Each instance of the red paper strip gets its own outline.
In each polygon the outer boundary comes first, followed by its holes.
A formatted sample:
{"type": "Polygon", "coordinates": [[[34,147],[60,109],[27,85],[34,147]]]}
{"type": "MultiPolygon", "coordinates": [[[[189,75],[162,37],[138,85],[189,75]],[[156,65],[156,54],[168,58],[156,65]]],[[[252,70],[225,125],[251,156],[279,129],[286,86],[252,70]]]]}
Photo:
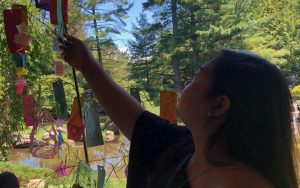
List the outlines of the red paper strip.
{"type": "Polygon", "coordinates": [[[71,116],[67,123],[67,138],[71,140],[78,141],[80,141],[81,137],[83,134],[84,129],[84,125],[81,117],[79,112],[72,115],[71,116]]]}
{"type": "Polygon", "coordinates": [[[17,52],[24,53],[26,49],[27,51],[29,48],[28,44],[25,45],[21,40],[20,44],[16,44],[15,41],[15,35],[24,34],[28,36],[28,21],[27,10],[25,6],[17,5],[13,5],[13,8],[8,10],[8,9],[3,11],[4,23],[6,37],[7,39],[8,47],[11,53],[15,53],[17,52]]]}
{"type": "MultiPolygon", "coordinates": [[[[57,17],[57,0],[51,0],[50,3],[50,20],[51,24],[55,24],[56,25],[58,24],[57,17]]],[[[62,0],[62,9],[63,23],[66,24],[68,23],[68,1],[66,0],[62,0]]]]}
{"type": "Polygon", "coordinates": [[[34,97],[28,94],[25,94],[23,97],[23,105],[24,113],[23,115],[26,126],[34,126],[35,124],[35,116],[34,118],[35,106],[34,97]]]}
{"type": "Polygon", "coordinates": [[[59,76],[63,76],[64,74],[64,67],[62,62],[60,61],[54,61],[54,70],[56,75],[59,76]]]}
{"type": "Polygon", "coordinates": [[[25,80],[21,79],[16,79],[15,82],[16,90],[16,94],[22,94],[25,87],[26,87],[30,84],[25,80]]]}

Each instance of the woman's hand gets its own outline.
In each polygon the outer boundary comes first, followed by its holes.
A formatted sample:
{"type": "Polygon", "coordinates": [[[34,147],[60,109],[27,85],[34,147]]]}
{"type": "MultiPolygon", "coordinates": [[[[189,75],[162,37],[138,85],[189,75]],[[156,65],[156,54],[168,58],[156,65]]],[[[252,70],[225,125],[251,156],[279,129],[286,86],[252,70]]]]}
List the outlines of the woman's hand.
{"type": "Polygon", "coordinates": [[[61,53],[61,54],[64,60],[69,63],[72,67],[80,71],[82,71],[87,64],[90,63],[95,63],[95,60],[88,46],[85,44],[80,40],[72,36],[66,35],[65,36],[67,40],[63,42],[61,46],[60,45],[61,53]]]}
{"type": "Polygon", "coordinates": [[[119,128],[128,139],[130,139],[132,134],[133,129],[138,118],[144,111],[144,109],[130,94],[115,83],[110,77],[96,62],[89,48],[84,43],[77,39],[71,36],[66,36],[67,41],[63,42],[63,46],[61,46],[62,53],[62,57],[73,67],[78,70],[82,72],[89,85],[97,97],[97,98],[104,108],[106,112],[111,119],[119,128]]]}

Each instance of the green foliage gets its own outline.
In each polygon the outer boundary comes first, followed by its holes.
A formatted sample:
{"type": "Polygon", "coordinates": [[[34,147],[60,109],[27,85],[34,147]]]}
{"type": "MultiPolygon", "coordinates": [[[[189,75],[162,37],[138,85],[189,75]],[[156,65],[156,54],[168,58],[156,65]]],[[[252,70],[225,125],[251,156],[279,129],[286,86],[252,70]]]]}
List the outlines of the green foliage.
{"type": "Polygon", "coordinates": [[[292,89],[291,94],[292,94],[292,98],[295,100],[300,100],[300,85],[299,85],[297,86],[296,86],[292,89]]]}
{"type": "Polygon", "coordinates": [[[17,176],[19,181],[21,182],[25,182],[31,179],[41,179],[46,177],[50,175],[53,171],[52,169],[42,168],[34,168],[29,166],[14,164],[7,162],[0,162],[0,172],[7,171],[14,173],[17,176]]]}
{"type": "Polygon", "coordinates": [[[130,82],[128,79],[129,70],[128,61],[127,57],[122,53],[115,47],[104,47],[103,50],[103,67],[106,71],[113,79],[115,81],[121,86],[124,88],[128,88],[130,84],[130,82]]]}
{"type": "MultiPolygon", "coordinates": [[[[251,29],[248,30],[246,36],[245,44],[248,49],[264,57],[269,60],[273,63],[282,67],[290,67],[290,64],[295,64],[294,60],[295,56],[294,54],[299,45],[299,41],[300,37],[299,33],[300,19],[296,5],[298,1],[290,1],[288,2],[279,0],[281,1],[270,1],[267,3],[263,3],[255,0],[250,8],[252,14],[249,16],[252,21],[250,23],[251,29]]],[[[291,70],[287,70],[286,72],[291,72],[291,70]]]]}
{"type": "Polygon", "coordinates": [[[114,46],[111,37],[115,34],[119,34],[124,31],[123,27],[127,24],[123,20],[127,18],[127,11],[131,8],[133,4],[128,2],[128,0],[110,0],[106,1],[96,0],[86,0],[82,1],[74,1],[75,5],[81,9],[80,21],[84,22],[86,26],[94,32],[94,36],[89,38],[94,38],[94,40],[88,40],[93,48],[97,48],[97,59],[100,66],[103,66],[102,50],[103,46],[110,47],[114,46]]]}
{"type": "MultiPolygon", "coordinates": [[[[14,173],[17,177],[21,185],[25,186],[27,182],[32,179],[42,179],[46,181],[45,183],[45,187],[59,187],[71,187],[75,181],[75,174],[72,173],[70,176],[64,177],[57,179],[54,170],[46,168],[33,168],[29,166],[26,165],[14,164],[7,162],[0,162],[0,172],[7,171],[14,173]]],[[[109,178],[105,183],[104,187],[107,188],[114,188],[112,187],[125,188],[126,186],[126,179],[121,179],[119,180],[115,178],[109,178]]],[[[97,187],[95,186],[88,186],[86,185],[91,183],[89,182],[82,182],[81,180],[80,185],[86,187],[97,187]]],[[[96,172],[91,172],[90,176],[94,176],[95,177],[97,176],[96,172]]]]}
{"type": "MultiPolygon", "coordinates": [[[[74,88],[74,84],[72,79],[68,75],[61,77],[52,74],[50,75],[42,75],[38,80],[37,78],[36,84],[32,89],[32,93],[37,99],[37,104],[39,108],[46,108],[51,111],[55,108],[55,103],[53,91],[52,83],[60,79],[63,81],[67,105],[69,108],[68,110],[70,111],[71,106],[73,102],[74,97],[76,96],[76,92],[74,88]]],[[[80,88],[79,92],[82,93],[84,89],[80,88]]]]}
{"type": "MultiPolygon", "coordinates": [[[[153,10],[155,22],[153,25],[160,26],[151,32],[158,32],[159,36],[156,40],[156,49],[157,53],[153,59],[160,60],[164,62],[163,70],[168,74],[167,79],[172,78],[172,60],[176,59],[180,67],[181,78],[181,82],[192,79],[198,66],[209,60],[212,53],[222,48],[230,48],[247,50],[258,54],[280,67],[286,76],[295,74],[299,71],[300,53],[299,43],[300,39],[300,30],[299,1],[295,0],[289,1],[280,0],[276,1],[267,1],[249,0],[237,1],[233,0],[225,1],[220,0],[216,1],[206,0],[202,1],[186,0],[163,0],[159,1],[153,0],[149,0],[144,3],[144,7],[148,10],[153,10]],[[173,20],[174,14],[170,8],[175,2],[177,7],[176,16],[177,20],[173,20]],[[174,26],[175,21],[178,23],[175,33],[174,26]]],[[[156,77],[161,77],[157,73],[156,77]]]]}
{"type": "MultiPolygon", "coordinates": [[[[18,3],[28,6],[29,24],[29,33],[31,38],[30,49],[27,53],[27,65],[28,75],[25,79],[31,84],[25,89],[24,93],[32,94],[35,98],[38,109],[41,107],[45,107],[51,110],[55,107],[52,86],[52,82],[58,78],[53,75],[52,62],[58,54],[52,48],[56,36],[53,32],[53,26],[48,22],[42,22],[42,16],[38,10],[28,1],[18,1],[18,3]]],[[[12,60],[11,55],[7,48],[6,37],[4,31],[3,19],[1,15],[0,30],[0,92],[0,137],[1,151],[0,160],[8,160],[8,148],[10,147],[12,139],[11,134],[12,132],[21,130],[23,125],[23,112],[22,95],[16,95],[14,81],[16,79],[15,66],[12,60]]],[[[71,69],[66,65],[66,74],[63,78],[68,107],[71,103],[75,94],[72,77],[71,69]]],[[[0,3],[0,12],[2,13],[4,9],[10,8],[12,1],[5,0],[0,3]]]]}
{"type": "Polygon", "coordinates": [[[159,71],[160,62],[155,60],[153,57],[155,56],[155,41],[157,34],[152,29],[152,25],[148,21],[145,14],[140,14],[140,16],[137,20],[137,25],[134,24],[132,34],[135,40],[129,40],[128,42],[130,57],[130,63],[129,61],[130,68],[130,72],[129,79],[134,80],[136,84],[131,87],[136,87],[144,90],[155,89],[159,88],[159,83],[160,79],[157,75],[161,74],[159,71]]]}
{"type": "MultiPolygon", "coordinates": [[[[160,98],[151,97],[151,93],[153,96],[153,90],[152,92],[148,92],[143,90],[141,92],[140,90],[140,95],[142,104],[143,106],[146,110],[155,114],[158,115],[160,114],[159,99],[160,98]]],[[[155,96],[159,96],[159,92],[155,90],[156,94],[155,96]]]]}

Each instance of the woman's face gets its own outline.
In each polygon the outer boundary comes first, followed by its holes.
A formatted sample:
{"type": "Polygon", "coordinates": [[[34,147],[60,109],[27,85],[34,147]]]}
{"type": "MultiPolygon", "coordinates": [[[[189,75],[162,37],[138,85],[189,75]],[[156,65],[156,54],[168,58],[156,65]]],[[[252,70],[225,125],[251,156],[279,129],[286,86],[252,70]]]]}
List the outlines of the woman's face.
{"type": "Polygon", "coordinates": [[[200,68],[195,78],[185,87],[179,100],[177,106],[177,114],[186,125],[190,126],[194,124],[205,124],[207,121],[209,112],[212,108],[213,101],[208,95],[210,91],[211,87],[212,79],[212,63],[208,63],[200,68]]]}

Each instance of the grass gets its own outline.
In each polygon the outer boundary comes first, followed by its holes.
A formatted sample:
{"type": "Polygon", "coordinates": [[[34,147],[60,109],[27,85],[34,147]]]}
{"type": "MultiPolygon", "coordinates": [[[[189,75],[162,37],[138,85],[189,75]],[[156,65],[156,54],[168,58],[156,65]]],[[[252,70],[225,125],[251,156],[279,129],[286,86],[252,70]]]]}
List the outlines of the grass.
{"type": "Polygon", "coordinates": [[[160,107],[159,105],[155,105],[150,99],[149,101],[149,94],[147,92],[143,91],[141,91],[140,94],[141,100],[144,107],[144,108],[150,112],[155,113],[153,114],[159,115],[160,111],[160,107]]]}
{"type": "MultiPolygon", "coordinates": [[[[64,188],[64,187],[68,188],[72,186],[75,181],[75,174],[71,174],[70,176],[66,177],[57,178],[56,179],[54,170],[46,168],[34,168],[29,166],[17,164],[13,164],[9,162],[0,162],[0,172],[7,171],[14,173],[17,177],[20,183],[21,187],[25,187],[26,184],[32,179],[41,179],[45,180],[45,185],[47,186],[38,186],[41,187],[60,187],[64,188]]],[[[97,178],[97,174],[94,172],[92,172],[90,177],[94,177],[94,181],[90,179],[88,179],[89,175],[85,173],[81,173],[81,175],[79,179],[80,184],[85,187],[96,187],[95,184],[97,178]],[[87,186],[93,182],[92,185],[87,186]]],[[[106,179],[104,187],[107,188],[125,188],[126,186],[126,179],[121,179],[119,180],[115,178],[111,178],[107,181],[106,179]]]]}
{"type": "Polygon", "coordinates": [[[48,176],[54,172],[52,169],[44,168],[34,168],[30,166],[15,164],[13,164],[9,162],[0,162],[0,172],[7,171],[14,173],[17,176],[19,181],[21,185],[28,182],[31,179],[42,179],[48,176]]]}

